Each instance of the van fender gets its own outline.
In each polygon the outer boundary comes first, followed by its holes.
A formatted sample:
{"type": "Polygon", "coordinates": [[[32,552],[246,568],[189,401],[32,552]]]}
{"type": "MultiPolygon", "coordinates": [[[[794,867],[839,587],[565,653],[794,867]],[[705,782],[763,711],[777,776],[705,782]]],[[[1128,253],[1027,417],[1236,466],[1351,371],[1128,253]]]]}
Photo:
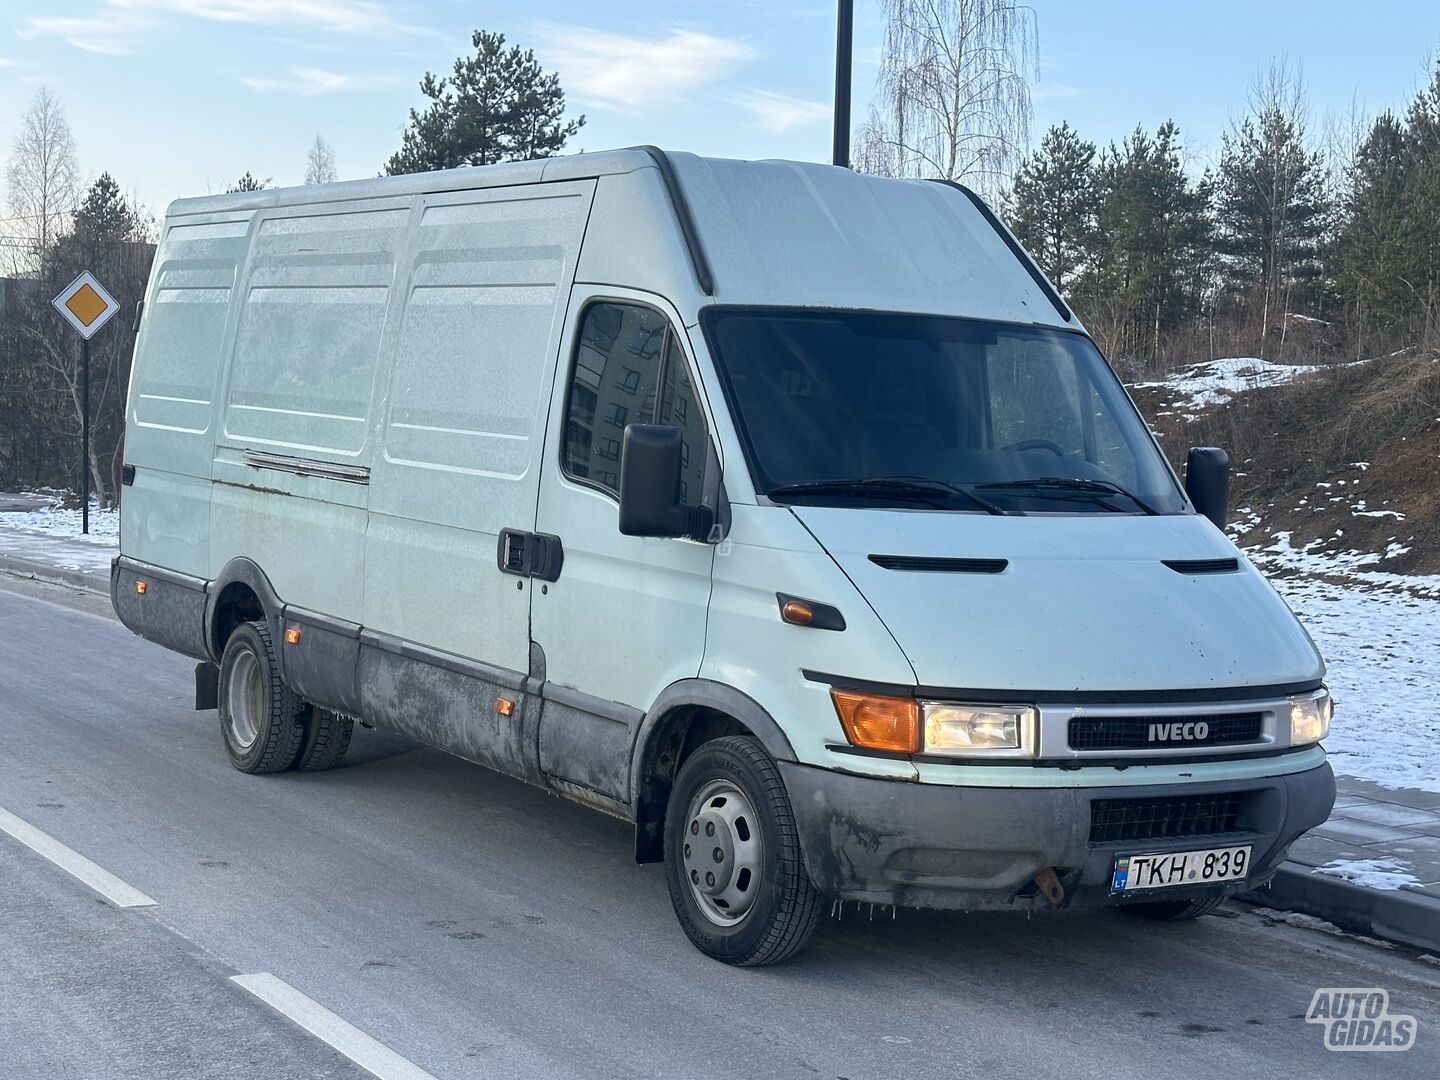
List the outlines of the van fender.
{"type": "Polygon", "coordinates": [[[208,585],[205,612],[206,645],[213,661],[219,662],[223,644],[216,641],[216,621],[220,602],[229,586],[239,584],[246,586],[258,599],[273,633],[278,636],[282,622],[283,604],[264,572],[254,561],[245,557],[237,557],[228,562],[208,585]]]}
{"type": "Polygon", "coordinates": [[[708,715],[722,717],[753,734],[776,761],[793,762],[797,759],[787,735],[766,709],[749,696],[731,686],[704,678],[682,679],[665,688],[646,713],[640,725],[631,759],[632,810],[635,822],[635,854],[637,863],[660,861],[663,848],[663,824],[675,761],[665,762],[665,756],[678,753],[689,725],[670,722],[678,715],[691,710],[704,710],[708,715]]]}

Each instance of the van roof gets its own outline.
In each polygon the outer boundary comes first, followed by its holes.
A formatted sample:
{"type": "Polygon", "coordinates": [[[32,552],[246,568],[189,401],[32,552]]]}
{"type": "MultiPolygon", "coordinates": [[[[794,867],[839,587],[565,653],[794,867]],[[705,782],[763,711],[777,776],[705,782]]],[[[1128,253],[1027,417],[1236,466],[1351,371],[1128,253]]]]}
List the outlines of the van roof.
{"type": "MultiPolygon", "coordinates": [[[[639,147],[502,164],[175,200],[168,213],[174,217],[618,176],[651,170],[664,184],[648,183],[661,200],[666,190],[673,214],[653,205],[679,232],[702,290],[717,302],[729,304],[858,308],[954,315],[1082,329],[1075,316],[984,202],[960,185],[870,176],[830,165],[779,160],[741,161],[639,147]]],[[[633,235],[633,216],[622,224],[633,235]]]]}

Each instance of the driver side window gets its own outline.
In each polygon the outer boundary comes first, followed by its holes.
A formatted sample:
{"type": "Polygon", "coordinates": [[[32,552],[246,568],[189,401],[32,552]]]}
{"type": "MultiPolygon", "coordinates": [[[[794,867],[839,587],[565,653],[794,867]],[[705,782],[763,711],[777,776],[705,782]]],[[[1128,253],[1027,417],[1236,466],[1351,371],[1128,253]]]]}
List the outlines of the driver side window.
{"type": "Polygon", "coordinates": [[[570,377],[561,461],[564,473],[618,495],[624,428],[631,423],[676,425],[683,431],[681,489],[682,502],[699,499],[706,449],[704,417],[697,401],[685,355],[665,317],[650,307],[616,302],[591,303],[583,315],[570,377]]]}

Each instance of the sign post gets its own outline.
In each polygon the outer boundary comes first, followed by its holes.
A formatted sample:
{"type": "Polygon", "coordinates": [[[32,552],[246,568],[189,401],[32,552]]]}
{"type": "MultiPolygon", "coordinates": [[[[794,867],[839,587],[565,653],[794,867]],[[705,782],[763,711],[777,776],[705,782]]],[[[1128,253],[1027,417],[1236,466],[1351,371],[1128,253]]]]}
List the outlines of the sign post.
{"type": "Polygon", "coordinates": [[[90,340],[113,316],[120,307],[89,271],[84,271],[52,301],[52,305],[80,335],[82,340],[82,451],[81,474],[82,534],[89,534],[91,416],[90,411],[90,340]]]}

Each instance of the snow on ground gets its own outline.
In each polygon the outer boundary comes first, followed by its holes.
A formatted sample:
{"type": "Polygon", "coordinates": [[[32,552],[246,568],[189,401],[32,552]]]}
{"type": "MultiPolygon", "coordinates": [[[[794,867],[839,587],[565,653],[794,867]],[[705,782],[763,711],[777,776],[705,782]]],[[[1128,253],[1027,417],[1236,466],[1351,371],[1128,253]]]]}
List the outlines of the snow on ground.
{"type": "Polygon", "coordinates": [[[92,503],[90,517],[90,532],[88,536],[82,533],[81,509],[61,507],[58,503],[26,511],[0,513],[0,525],[40,532],[45,534],[113,547],[118,544],[119,516],[117,509],[101,509],[97,503],[92,503]]]}
{"type": "MultiPolygon", "coordinates": [[[[1278,364],[1257,358],[1241,357],[1217,359],[1188,366],[1171,373],[1162,381],[1133,384],[1138,389],[1169,390],[1174,397],[1164,403],[1166,409],[1183,410],[1185,420],[1194,419],[1198,411],[1210,406],[1221,404],[1244,391],[1284,385],[1303,375],[1323,370],[1323,366],[1278,364]]],[[[1174,415],[1163,411],[1156,415],[1174,415]]]]}
{"type": "Polygon", "coordinates": [[[1248,552],[1304,624],[1328,665],[1327,683],[1336,699],[1336,713],[1325,745],[1336,772],[1392,788],[1407,787],[1440,792],[1440,610],[1440,582],[1351,568],[1317,555],[1292,561],[1293,550],[1283,546],[1278,557],[1271,548],[1248,552]]]}
{"type": "Polygon", "coordinates": [[[1373,859],[1353,860],[1336,860],[1314,869],[1312,873],[1337,878],[1362,887],[1385,891],[1396,891],[1408,887],[1419,887],[1423,884],[1397,859],[1390,857],[1382,857],[1373,859]]]}

